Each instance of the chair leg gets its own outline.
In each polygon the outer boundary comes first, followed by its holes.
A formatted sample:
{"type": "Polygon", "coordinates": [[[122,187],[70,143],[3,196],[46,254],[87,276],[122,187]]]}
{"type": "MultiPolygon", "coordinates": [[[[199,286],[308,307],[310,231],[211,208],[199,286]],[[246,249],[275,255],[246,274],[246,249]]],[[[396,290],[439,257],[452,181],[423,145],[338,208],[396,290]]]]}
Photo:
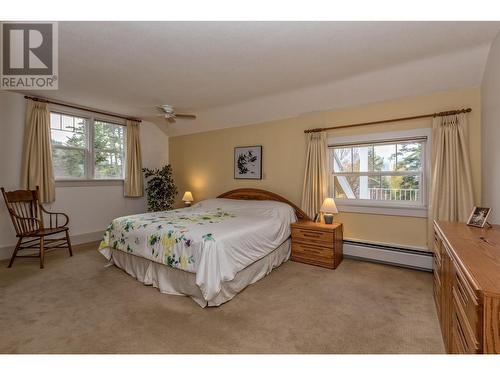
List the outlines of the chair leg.
{"type": "Polygon", "coordinates": [[[44,238],[42,237],[40,237],[40,268],[43,269],[44,267],[44,238]]]}
{"type": "Polygon", "coordinates": [[[18,251],[21,244],[22,238],[19,238],[9,263],[8,268],[11,268],[13,264],[13,263],[18,251]]]}
{"type": "Polygon", "coordinates": [[[69,253],[71,257],[73,256],[71,243],[68,230],[66,230],[66,236],[68,247],[69,253]]]}

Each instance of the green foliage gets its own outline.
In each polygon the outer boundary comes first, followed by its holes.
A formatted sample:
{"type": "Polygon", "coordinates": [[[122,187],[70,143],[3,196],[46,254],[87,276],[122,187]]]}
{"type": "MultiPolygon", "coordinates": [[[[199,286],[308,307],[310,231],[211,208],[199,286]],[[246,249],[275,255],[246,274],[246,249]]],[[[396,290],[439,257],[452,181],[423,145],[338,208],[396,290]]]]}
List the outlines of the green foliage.
{"type": "MultiPolygon", "coordinates": [[[[334,157],[338,164],[339,173],[346,172],[344,178],[353,192],[357,196],[360,190],[361,177],[363,177],[365,170],[369,189],[384,189],[417,191],[420,187],[419,174],[421,167],[421,163],[422,145],[417,142],[409,142],[390,145],[392,149],[377,150],[376,147],[371,145],[359,147],[360,151],[355,147],[335,148],[334,157]],[[391,176],[385,173],[394,171],[400,171],[411,172],[403,176],[391,176]],[[366,161],[360,159],[367,156],[361,156],[361,149],[368,153],[366,161]],[[347,175],[352,172],[360,174],[358,175],[347,175]],[[361,168],[362,160],[365,167],[361,168]],[[374,172],[381,172],[377,176],[374,172]]],[[[343,188],[337,179],[335,179],[335,191],[338,197],[345,197],[346,195],[343,188]]],[[[408,199],[406,192],[402,195],[400,194],[397,199],[408,199]]],[[[409,199],[415,199],[417,193],[411,194],[410,192],[409,199]]]]}
{"type": "Polygon", "coordinates": [[[171,166],[169,164],[160,169],[153,169],[143,168],[147,182],[146,190],[147,194],[148,210],[151,211],[162,211],[169,210],[173,208],[174,201],[178,191],[173,179],[171,166]]]}
{"type": "MultiPolygon", "coordinates": [[[[377,171],[384,171],[384,159],[380,156],[376,154],[374,148],[370,146],[368,153],[369,159],[369,163],[372,163],[372,170],[377,171]]],[[[377,178],[369,177],[369,188],[390,188],[390,185],[387,179],[376,177],[377,178]]]]}
{"type": "MultiPolygon", "coordinates": [[[[398,148],[398,165],[396,166],[397,170],[401,170],[405,171],[412,170],[417,170],[421,168],[421,152],[422,152],[420,144],[408,143],[402,145],[402,147],[398,148]]],[[[401,177],[401,181],[399,187],[401,189],[419,189],[419,184],[418,177],[414,175],[410,175],[401,177]]]]}
{"type": "Polygon", "coordinates": [[[95,173],[97,178],[118,178],[123,175],[124,137],[125,128],[122,126],[106,123],[99,121],[95,121],[94,126],[94,138],[95,160],[95,173]]]}
{"type": "MultiPolygon", "coordinates": [[[[94,121],[94,138],[93,142],[95,154],[95,178],[119,178],[123,176],[124,138],[125,127],[99,121],[94,121]]],[[[84,170],[85,158],[83,149],[87,148],[86,132],[84,124],[76,124],[74,132],[67,132],[72,135],[67,137],[65,142],[57,141],[53,140],[53,144],[77,148],[78,150],[62,150],[60,149],[55,151],[56,164],[64,171],[65,175],[73,177],[83,177],[85,173],[84,170]]]]}
{"type": "MultiPolygon", "coordinates": [[[[83,151],[72,150],[63,152],[60,155],[61,164],[63,165],[67,175],[75,177],[82,177],[84,174],[84,155],[83,151]]],[[[85,134],[77,133],[73,133],[72,136],[67,138],[66,145],[71,147],[84,148],[86,147],[85,134]]]]}

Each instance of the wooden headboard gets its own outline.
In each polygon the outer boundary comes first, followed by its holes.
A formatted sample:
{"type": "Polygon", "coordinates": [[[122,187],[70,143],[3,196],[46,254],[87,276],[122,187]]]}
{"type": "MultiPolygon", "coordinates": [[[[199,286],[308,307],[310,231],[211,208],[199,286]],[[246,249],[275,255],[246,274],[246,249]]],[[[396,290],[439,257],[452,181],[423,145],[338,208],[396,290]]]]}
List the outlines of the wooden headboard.
{"type": "Polygon", "coordinates": [[[226,192],[218,196],[217,198],[235,199],[244,200],[271,200],[285,203],[293,207],[295,211],[296,215],[299,220],[311,220],[306,213],[297,206],[281,196],[277,194],[264,190],[252,188],[241,188],[226,192]]]}

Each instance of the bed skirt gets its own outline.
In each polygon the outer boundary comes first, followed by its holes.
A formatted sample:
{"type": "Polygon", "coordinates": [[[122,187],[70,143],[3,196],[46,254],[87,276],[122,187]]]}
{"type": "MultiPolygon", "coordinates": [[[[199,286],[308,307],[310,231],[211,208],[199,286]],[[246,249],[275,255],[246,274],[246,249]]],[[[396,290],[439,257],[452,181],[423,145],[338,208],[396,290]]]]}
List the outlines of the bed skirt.
{"type": "Polygon", "coordinates": [[[202,307],[211,306],[218,306],[230,300],[247,286],[256,282],[266,276],[274,269],[289,259],[291,250],[291,240],[289,238],[277,248],[263,258],[253,263],[237,273],[233,280],[229,281],[223,282],[219,294],[209,301],[205,300],[199,288],[195,282],[196,275],[195,274],[171,267],[118,250],[105,249],[111,252],[111,262],[130,275],[146,285],[150,285],[159,289],[160,293],[189,296],[202,307]]]}

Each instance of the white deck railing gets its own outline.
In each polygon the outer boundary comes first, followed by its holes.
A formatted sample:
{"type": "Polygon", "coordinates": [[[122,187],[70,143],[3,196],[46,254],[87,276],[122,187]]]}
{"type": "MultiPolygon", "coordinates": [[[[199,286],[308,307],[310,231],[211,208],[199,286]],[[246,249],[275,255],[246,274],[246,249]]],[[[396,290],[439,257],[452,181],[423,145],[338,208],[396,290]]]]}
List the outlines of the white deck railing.
{"type": "Polygon", "coordinates": [[[370,199],[377,200],[392,200],[415,201],[419,201],[419,189],[399,189],[377,188],[369,188],[370,199]]]}

